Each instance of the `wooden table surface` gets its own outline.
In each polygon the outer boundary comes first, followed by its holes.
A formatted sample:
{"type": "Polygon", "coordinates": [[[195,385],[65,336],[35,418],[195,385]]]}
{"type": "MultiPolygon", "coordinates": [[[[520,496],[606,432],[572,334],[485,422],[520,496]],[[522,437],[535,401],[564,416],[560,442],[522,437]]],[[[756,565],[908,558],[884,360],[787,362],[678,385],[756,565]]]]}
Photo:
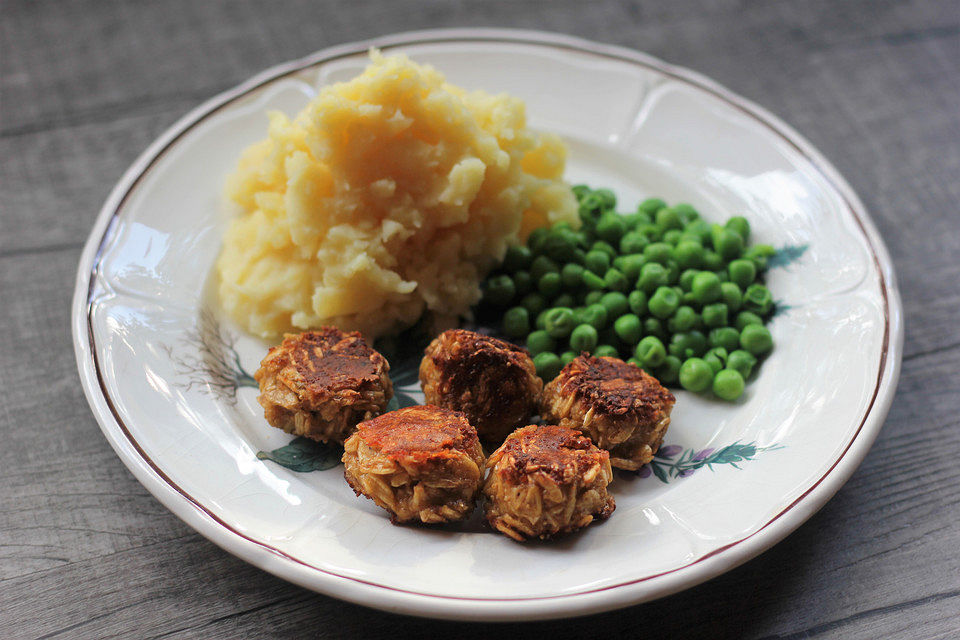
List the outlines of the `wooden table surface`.
{"type": "Polygon", "coordinates": [[[725,638],[958,638],[960,633],[960,265],[960,10],[959,2],[678,0],[673,2],[342,1],[332,2],[3,2],[0,9],[0,455],[0,638],[106,638],[374,637],[401,634],[478,638],[507,633],[508,637],[611,638],[639,636],[725,638]],[[896,264],[906,315],[906,343],[899,389],[884,429],[863,464],[826,507],[780,544],[735,571],[685,592],[634,608],[575,620],[505,626],[437,622],[386,614],[321,596],[286,583],[223,552],[175,518],[132,477],[101,435],[79,387],[69,329],[70,302],[81,246],[109,189],[148,143],[192,106],[267,67],[334,44],[400,31],[445,26],[506,26],[552,30],[631,47],[700,71],[772,110],[810,139],[843,173],[870,209],[896,264]]]}

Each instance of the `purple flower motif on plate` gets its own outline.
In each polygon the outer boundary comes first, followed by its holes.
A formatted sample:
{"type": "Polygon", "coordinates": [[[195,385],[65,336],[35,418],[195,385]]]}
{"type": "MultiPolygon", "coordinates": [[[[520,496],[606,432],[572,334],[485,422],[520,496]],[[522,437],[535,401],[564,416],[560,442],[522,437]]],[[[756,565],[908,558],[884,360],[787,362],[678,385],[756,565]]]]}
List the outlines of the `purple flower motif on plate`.
{"type": "Polygon", "coordinates": [[[639,471],[639,476],[642,478],[646,478],[652,475],[651,469],[649,465],[644,465],[639,471]]]}
{"type": "Polygon", "coordinates": [[[712,448],[708,448],[701,451],[695,455],[692,459],[694,461],[701,461],[707,458],[713,453],[714,449],[712,448]]]}
{"type": "Polygon", "coordinates": [[[660,448],[656,455],[662,458],[669,459],[682,451],[682,447],[678,445],[668,445],[660,448]]]}

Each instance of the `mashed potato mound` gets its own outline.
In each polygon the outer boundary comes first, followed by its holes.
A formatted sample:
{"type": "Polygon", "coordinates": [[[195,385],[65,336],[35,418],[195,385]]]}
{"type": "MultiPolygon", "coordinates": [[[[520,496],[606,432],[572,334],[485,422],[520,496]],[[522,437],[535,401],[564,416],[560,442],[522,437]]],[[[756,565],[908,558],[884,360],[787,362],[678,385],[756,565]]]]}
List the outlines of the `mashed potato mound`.
{"type": "Polygon", "coordinates": [[[524,102],[509,96],[467,91],[449,84],[434,68],[415,64],[403,55],[384,57],[373,50],[369,67],[354,80],[326,87],[293,121],[278,112],[269,113],[269,137],[245,150],[225,192],[242,210],[229,226],[217,265],[221,301],[228,313],[251,333],[270,338],[287,331],[332,324],[348,330],[359,330],[370,338],[411,325],[427,310],[446,321],[469,313],[470,306],[478,301],[480,278],[502,257],[508,245],[522,240],[532,228],[563,220],[578,225],[575,198],[562,178],[566,151],[559,137],[527,129],[524,102]]]}

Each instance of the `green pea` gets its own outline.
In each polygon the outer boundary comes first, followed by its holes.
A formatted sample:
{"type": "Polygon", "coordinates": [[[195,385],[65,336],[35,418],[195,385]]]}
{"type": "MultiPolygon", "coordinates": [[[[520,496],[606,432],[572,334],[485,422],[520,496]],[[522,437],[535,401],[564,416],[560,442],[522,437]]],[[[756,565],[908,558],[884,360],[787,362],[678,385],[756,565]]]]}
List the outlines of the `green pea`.
{"type": "Polygon", "coordinates": [[[703,333],[697,330],[690,330],[692,331],[674,334],[670,340],[669,353],[683,359],[695,356],[700,356],[704,354],[707,349],[707,340],[703,333]]]}
{"type": "Polygon", "coordinates": [[[596,234],[600,239],[613,245],[618,245],[626,230],[626,226],[622,217],[615,213],[609,212],[602,215],[596,225],[596,234]]]}
{"type": "Polygon", "coordinates": [[[655,369],[655,375],[662,384],[668,385],[677,384],[679,377],[679,371],[683,361],[672,355],[668,355],[660,366],[655,369]]]}
{"type": "Polygon", "coordinates": [[[536,292],[532,292],[524,296],[520,301],[520,305],[527,309],[530,316],[535,316],[544,310],[547,305],[547,300],[543,295],[536,292]]]}
{"type": "Polygon", "coordinates": [[[527,336],[526,347],[532,355],[536,355],[540,353],[554,351],[556,347],[556,341],[544,330],[537,330],[532,332],[527,336]]]}
{"type": "Polygon", "coordinates": [[[713,225],[711,231],[711,237],[714,250],[723,258],[727,260],[731,260],[738,257],[742,254],[744,245],[743,238],[736,232],[717,225],[713,225]]]}
{"type": "Polygon", "coordinates": [[[611,292],[604,294],[599,303],[606,308],[609,318],[616,318],[628,312],[629,306],[627,296],[620,292],[611,292]]]}
{"type": "Polygon", "coordinates": [[[646,236],[635,231],[631,231],[622,237],[619,244],[621,254],[635,254],[642,253],[649,242],[646,236]]]}
{"type": "Polygon", "coordinates": [[[736,315],[734,326],[738,331],[742,331],[746,326],[752,324],[763,325],[763,321],[761,317],[754,313],[747,311],[742,311],[736,315]]]}
{"type": "Polygon", "coordinates": [[[776,254],[776,251],[771,245],[759,244],[748,248],[744,253],[743,257],[753,262],[758,272],[766,270],[768,263],[768,258],[776,254]]]}
{"type": "Polygon", "coordinates": [[[606,344],[597,346],[594,350],[592,354],[596,357],[606,357],[619,358],[619,352],[616,347],[606,344]]]}
{"type": "Polygon", "coordinates": [[[649,294],[654,292],[659,287],[668,284],[668,271],[663,265],[653,262],[648,262],[642,266],[640,274],[635,287],[649,294]]]}
{"type": "Polygon", "coordinates": [[[619,258],[621,262],[618,268],[627,278],[631,282],[635,282],[639,276],[642,268],[646,261],[645,257],[639,254],[622,256],[619,258]]]}
{"type": "Polygon", "coordinates": [[[642,369],[641,363],[636,357],[632,357],[626,360],[627,363],[642,369]]]}
{"type": "Polygon", "coordinates": [[[653,317],[644,318],[644,334],[647,335],[657,337],[662,339],[666,339],[666,333],[662,322],[657,318],[653,317]]]}
{"type": "Polygon", "coordinates": [[[639,316],[632,314],[624,314],[615,320],[614,325],[614,330],[618,338],[625,343],[629,345],[637,344],[641,338],[642,334],[642,326],[639,316]]]}
{"type": "Polygon", "coordinates": [[[692,269],[687,269],[682,272],[678,280],[679,285],[684,292],[690,292],[692,289],[693,280],[699,272],[699,270],[690,268],[692,269]]]}
{"type": "Polygon", "coordinates": [[[526,269],[530,264],[532,260],[532,253],[529,248],[523,245],[512,245],[508,247],[504,257],[503,267],[506,271],[515,272],[522,269],[526,269]]]}
{"type": "Polygon", "coordinates": [[[667,260],[671,258],[672,250],[671,246],[664,242],[655,242],[646,246],[643,252],[643,254],[647,262],[666,264],[667,260]]]}
{"type": "Polygon", "coordinates": [[[733,216],[725,223],[725,227],[737,233],[742,239],[744,243],[749,240],[750,232],[750,225],[746,218],[739,216],[733,216]]]}
{"type": "Polygon", "coordinates": [[[715,374],[724,368],[728,355],[726,349],[720,348],[712,348],[706,353],[703,358],[711,367],[714,373],[715,374]]]}
{"type": "Polygon", "coordinates": [[[663,233],[662,241],[670,245],[675,248],[680,241],[682,236],[682,232],[678,229],[671,229],[663,233]]]}
{"type": "Polygon", "coordinates": [[[664,266],[667,268],[667,274],[668,282],[672,284],[674,283],[678,283],[681,271],[678,264],[675,259],[669,258],[664,266]]]}
{"type": "Polygon", "coordinates": [[[655,224],[665,231],[673,229],[682,229],[683,222],[679,213],[673,208],[665,207],[658,210],[655,215],[655,224]]]}
{"type": "Polygon", "coordinates": [[[532,261],[530,269],[531,275],[535,281],[539,281],[542,276],[547,273],[559,272],[559,267],[556,262],[544,255],[540,255],[532,261]]]}
{"type": "Polygon", "coordinates": [[[665,286],[659,286],[650,298],[648,303],[648,307],[650,314],[660,319],[664,319],[672,315],[680,305],[680,296],[671,287],[665,286]]]}
{"type": "Polygon", "coordinates": [[[564,367],[574,360],[578,355],[578,353],[574,351],[564,351],[560,356],[561,365],[564,367]]]}
{"type": "Polygon", "coordinates": [[[569,336],[575,326],[575,320],[573,310],[567,307],[555,307],[548,310],[545,315],[544,329],[551,338],[564,338],[569,336]]]}
{"type": "Polygon", "coordinates": [[[648,297],[642,290],[633,290],[628,295],[628,305],[632,313],[636,314],[638,316],[642,316],[646,315],[647,311],[648,297]]]}
{"type": "Polygon", "coordinates": [[[704,391],[710,387],[713,381],[714,373],[709,364],[701,358],[695,357],[691,357],[686,359],[681,365],[678,374],[678,378],[681,386],[689,391],[698,392],[704,391]]]}
{"type": "Polygon", "coordinates": [[[662,236],[662,230],[654,224],[639,224],[634,231],[642,234],[651,242],[655,242],[660,240],[662,236]]]}
{"type": "MultiPolygon", "coordinates": [[[[576,263],[582,266],[585,264],[586,252],[582,248],[578,247],[573,251],[573,256],[571,261],[576,263]]],[[[587,240],[583,238],[582,244],[587,245],[587,240]]]]}
{"type": "Polygon", "coordinates": [[[712,389],[715,395],[725,400],[730,401],[736,400],[744,392],[744,379],[738,371],[731,369],[724,369],[716,374],[712,383],[712,389]]]}
{"type": "Polygon", "coordinates": [[[757,363],[757,359],[749,351],[738,349],[731,352],[727,361],[727,368],[738,371],[745,381],[751,375],[753,368],[757,363]]]}
{"type": "Polygon", "coordinates": [[[596,328],[589,324],[581,324],[574,328],[570,336],[570,346],[574,351],[579,352],[583,351],[590,352],[598,345],[598,333],[596,328]]]}
{"type": "Polygon", "coordinates": [[[701,271],[694,276],[691,288],[691,292],[696,300],[702,304],[707,304],[720,298],[722,294],[720,281],[716,274],[708,271],[701,271]]]}
{"type": "Polygon", "coordinates": [[[740,346],[745,350],[756,356],[763,355],[771,351],[773,344],[772,337],[768,329],[762,325],[751,324],[744,327],[740,334],[740,346]]]}
{"type": "Polygon", "coordinates": [[[721,347],[731,352],[739,348],[740,333],[736,329],[729,327],[720,327],[711,330],[708,335],[708,342],[711,347],[721,347]]]}
{"type": "Polygon", "coordinates": [[[564,288],[569,289],[575,289],[581,286],[583,282],[582,275],[584,271],[584,267],[575,263],[569,263],[564,265],[561,271],[561,281],[564,288]]]}
{"type": "Polygon", "coordinates": [[[703,247],[699,243],[689,240],[682,240],[676,246],[673,251],[673,255],[681,269],[696,269],[702,266],[704,251],[703,247]]]}
{"type": "Polygon", "coordinates": [[[536,317],[535,320],[534,325],[537,330],[545,330],[546,326],[546,316],[550,308],[542,310],[536,317]]]}
{"type": "Polygon", "coordinates": [[[604,278],[599,276],[592,271],[585,270],[581,277],[584,285],[589,289],[598,291],[604,289],[606,285],[604,278]]]}
{"type": "Polygon", "coordinates": [[[695,219],[685,226],[685,233],[698,236],[703,246],[711,240],[711,225],[702,219],[695,219]]]}
{"type": "Polygon", "coordinates": [[[649,198],[640,203],[638,207],[638,212],[646,213],[651,216],[655,215],[657,211],[666,207],[667,203],[663,200],[659,198],[649,198]]]}
{"type": "Polygon", "coordinates": [[[543,243],[541,250],[543,254],[558,262],[567,262],[573,259],[573,255],[577,244],[577,234],[571,230],[566,228],[554,228],[548,234],[543,243]]]}
{"type": "Polygon", "coordinates": [[[653,368],[660,365],[664,362],[667,355],[666,349],[660,339],[654,336],[648,335],[638,342],[635,351],[635,356],[642,364],[643,368],[653,368]]]}
{"type": "Polygon", "coordinates": [[[703,268],[712,271],[716,271],[722,268],[724,263],[720,254],[715,251],[705,251],[702,259],[703,261],[703,268]]]}
{"type": "Polygon", "coordinates": [[[573,308],[576,304],[576,300],[573,295],[567,293],[563,293],[555,298],[553,301],[553,307],[568,307],[573,308]]]}
{"type": "Polygon", "coordinates": [[[745,289],[755,280],[757,271],[756,267],[752,261],[747,259],[737,259],[730,262],[727,268],[730,281],[738,285],[741,289],[745,289]]]}
{"type": "Polygon", "coordinates": [[[484,297],[485,301],[492,305],[501,307],[509,304],[515,296],[516,290],[513,280],[507,275],[501,274],[488,279],[486,283],[486,289],[484,293],[484,297]]]}
{"type": "MultiPolygon", "coordinates": [[[[684,305],[677,308],[673,315],[668,322],[668,329],[673,333],[680,333],[692,330],[698,326],[699,316],[693,308],[687,305],[684,305]]],[[[737,337],[739,340],[739,333],[737,337]]]]}
{"type": "Polygon", "coordinates": [[[610,210],[616,207],[617,200],[616,196],[612,190],[605,188],[594,190],[594,194],[601,198],[602,204],[602,208],[605,210],[610,210]]]}
{"type": "Polygon", "coordinates": [[[585,262],[586,269],[595,274],[601,277],[609,269],[611,260],[610,255],[603,251],[597,250],[592,250],[586,253],[585,262]]]}
{"type": "Polygon", "coordinates": [[[734,282],[721,282],[721,298],[728,308],[730,312],[735,312],[740,309],[742,302],[742,294],[740,289],[734,282]]]}
{"type": "Polygon", "coordinates": [[[532,277],[528,270],[520,270],[512,274],[517,296],[524,296],[532,290],[534,285],[532,277]]]}
{"type": "Polygon", "coordinates": [[[533,357],[533,362],[538,376],[545,381],[549,381],[556,378],[563,366],[560,358],[557,354],[550,352],[542,352],[533,357]]]}
{"type": "Polygon", "coordinates": [[[541,247],[548,233],[548,229],[542,227],[532,230],[527,239],[527,245],[533,254],[538,254],[541,247]]]}
{"type": "Polygon", "coordinates": [[[621,292],[626,291],[629,285],[626,276],[621,272],[615,268],[607,269],[607,271],[604,277],[605,286],[608,290],[621,292]]]}
{"type": "Polygon", "coordinates": [[[695,208],[688,203],[677,203],[673,208],[680,217],[684,224],[686,225],[699,218],[699,214],[695,208]]]}
{"type": "Polygon", "coordinates": [[[604,294],[603,290],[591,290],[584,295],[583,300],[584,305],[592,305],[600,302],[600,300],[604,294]]]}
{"type": "Polygon", "coordinates": [[[544,274],[539,278],[538,285],[538,291],[549,299],[559,294],[562,287],[562,283],[560,274],[556,272],[549,272],[544,274]]]}
{"type": "Polygon", "coordinates": [[[772,311],[773,307],[773,300],[770,291],[762,284],[755,283],[749,286],[744,293],[743,298],[743,305],[746,310],[751,311],[762,316],[766,315],[772,311]]]}
{"type": "Polygon", "coordinates": [[[604,305],[598,302],[591,304],[585,308],[581,316],[582,321],[598,330],[606,327],[610,317],[608,310],[604,305]]]}
{"type": "Polygon", "coordinates": [[[572,185],[571,190],[576,198],[580,200],[592,191],[587,185],[583,184],[572,185]]]}
{"type": "Polygon", "coordinates": [[[530,331],[529,314],[528,310],[521,306],[517,306],[511,308],[505,312],[502,321],[502,328],[505,335],[511,338],[519,338],[527,335],[530,331]]]}
{"type": "Polygon", "coordinates": [[[602,240],[596,240],[591,246],[591,250],[600,251],[606,253],[611,260],[618,255],[612,244],[606,242],[602,240]]]}
{"type": "Polygon", "coordinates": [[[728,313],[727,305],[723,303],[716,303],[703,306],[702,315],[704,325],[709,328],[721,327],[727,325],[728,313]]]}

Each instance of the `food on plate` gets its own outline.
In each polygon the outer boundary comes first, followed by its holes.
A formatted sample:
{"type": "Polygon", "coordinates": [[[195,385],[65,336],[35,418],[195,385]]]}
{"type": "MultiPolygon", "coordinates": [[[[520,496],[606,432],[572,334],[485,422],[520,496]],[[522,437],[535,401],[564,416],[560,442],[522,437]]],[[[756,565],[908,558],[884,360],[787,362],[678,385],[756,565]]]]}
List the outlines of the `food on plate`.
{"type": "Polygon", "coordinates": [[[426,403],[463,412],[484,440],[498,444],[513,430],[528,423],[537,411],[543,384],[527,351],[508,342],[463,329],[447,330],[430,343],[420,364],[419,375],[426,403]]]}
{"type": "Polygon", "coordinates": [[[543,420],[583,432],[600,448],[609,451],[611,464],[617,468],[635,470],[648,463],[659,448],[670,423],[670,414],[675,402],[674,396],[653,377],[635,365],[612,357],[596,357],[583,353],[565,366],[557,377],[546,385],[542,398],[540,413],[543,420]]]}
{"type": "Polygon", "coordinates": [[[488,476],[483,488],[486,518],[493,527],[515,540],[522,541],[528,538],[546,538],[585,527],[596,519],[605,519],[615,510],[615,500],[606,490],[613,477],[608,452],[599,449],[580,432],[556,425],[530,425],[515,431],[487,460],[488,476]]]}
{"type": "Polygon", "coordinates": [[[448,326],[480,299],[480,280],[503,256],[508,246],[522,241],[532,228],[562,222],[578,227],[577,202],[563,178],[566,150],[558,136],[528,129],[524,103],[513,96],[465,90],[450,84],[432,67],[413,63],[403,55],[386,57],[373,50],[368,68],[353,80],[326,86],[294,119],[272,111],[267,138],[246,149],[226,187],[226,196],[239,209],[227,228],[217,266],[220,301],[231,317],[248,331],[264,338],[328,324],[362,332],[371,339],[413,324],[426,310],[448,326]]]}
{"type": "Polygon", "coordinates": [[[572,188],[578,198],[581,227],[577,230],[564,221],[532,230],[525,245],[510,246],[501,265],[485,281],[482,314],[493,319],[507,336],[525,344],[533,357],[539,376],[548,381],[580,351],[626,359],[656,375],[662,382],[698,392],[712,390],[717,397],[732,401],[739,397],[758,360],[773,350],[772,336],[765,325],[775,306],[762,276],[775,249],[765,244],[749,245],[750,223],[742,216],[733,216],[724,225],[707,223],[689,203],[670,206],[656,197],[641,202],[634,213],[617,213],[614,192],[579,185],[572,188]]]}
{"type": "Polygon", "coordinates": [[[389,512],[394,523],[417,521],[425,523],[439,523],[463,520],[473,511],[481,486],[484,457],[477,433],[463,414],[431,405],[403,408],[360,423],[356,431],[344,444],[345,478],[357,495],[364,495],[389,512]]]}
{"type": "Polygon", "coordinates": [[[344,442],[359,421],[379,415],[386,407],[393,394],[392,384],[388,375],[389,365],[383,356],[367,345],[359,332],[346,333],[334,327],[324,327],[296,335],[286,335],[280,345],[271,348],[255,374],[260,390],[259,400],[268,423],[289,433],[321,441],[344,442]]]}

